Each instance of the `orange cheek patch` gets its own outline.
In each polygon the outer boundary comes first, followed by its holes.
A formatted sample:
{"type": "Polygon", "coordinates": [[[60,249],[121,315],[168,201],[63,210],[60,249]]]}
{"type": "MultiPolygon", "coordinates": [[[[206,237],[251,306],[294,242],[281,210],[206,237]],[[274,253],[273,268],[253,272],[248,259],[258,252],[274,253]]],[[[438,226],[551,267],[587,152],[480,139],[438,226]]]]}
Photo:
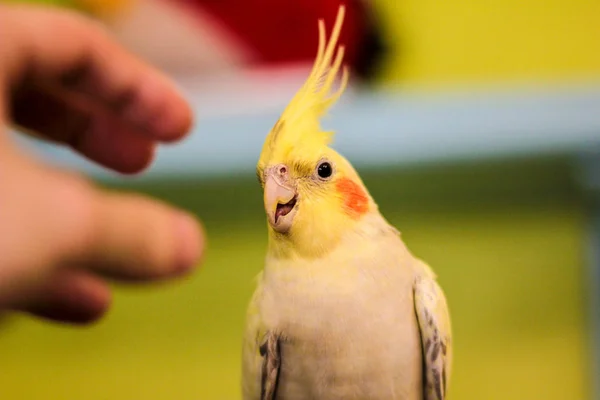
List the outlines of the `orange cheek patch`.
{"type": "Polygon", "coordinates": [[[338,191],[342,196],[344,200],[344,206],[353,216],[357,217],[365,214],[368,210],[368,197],[362,188],[355,182],[348,178],[342,178],[335,184],[338,191]]]}

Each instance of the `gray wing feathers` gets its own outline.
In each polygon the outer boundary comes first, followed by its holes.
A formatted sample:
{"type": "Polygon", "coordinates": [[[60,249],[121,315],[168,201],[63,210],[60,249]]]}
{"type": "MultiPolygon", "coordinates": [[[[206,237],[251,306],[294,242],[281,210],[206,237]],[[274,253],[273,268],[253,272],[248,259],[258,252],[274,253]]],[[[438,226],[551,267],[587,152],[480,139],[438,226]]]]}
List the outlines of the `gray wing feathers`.
{"type": "Polygon", "coordinates": [[[424,381],[424,400],[445,400],[452,360],[451,325],[446,300],[443,292],[433,276],[421,276],[416,280],[414,289],[415,299],[415,307],[422,341],[424,381]]]}
{"type": "Polygon", "coordinates": [[[279,337],[275,334],[268,331],[265,342],[260,347],[260,353],[263,358],[261,384],[261,400],[276,400],[276,394],[281,362],[280,344],[279,337]]]}

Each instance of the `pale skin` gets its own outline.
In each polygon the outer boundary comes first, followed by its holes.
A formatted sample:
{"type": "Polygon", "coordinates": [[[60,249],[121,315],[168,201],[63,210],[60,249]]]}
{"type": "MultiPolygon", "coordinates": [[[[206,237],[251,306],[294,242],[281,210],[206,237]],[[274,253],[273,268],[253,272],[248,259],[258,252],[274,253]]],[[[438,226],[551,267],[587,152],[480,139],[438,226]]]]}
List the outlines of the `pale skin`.
{"type": "Polygon", "coordinates": [[[87,323],[98,320],[109,308],[111,295],[108,284],[112,280],[136,283],[170,280],[186,275],[200,262],[204,247],[204,236],[198,222],[189,214],[158,201],[135,194],[114,193],[99,189],[82,176],[45,165],[17,148],[7,133],[10,127],[28,131],[44,139],[72,148],[83,156],[106,167],[125,174],[140,173],[150,164],[157,144],[183,139],[192,124],[192,112],[187,102],[166,78],[118,46],[98,24],[76,14],[41,7],[0,5],[0,162],[0,312],[19,311],[54,320],[75,323],[87,323]]]}

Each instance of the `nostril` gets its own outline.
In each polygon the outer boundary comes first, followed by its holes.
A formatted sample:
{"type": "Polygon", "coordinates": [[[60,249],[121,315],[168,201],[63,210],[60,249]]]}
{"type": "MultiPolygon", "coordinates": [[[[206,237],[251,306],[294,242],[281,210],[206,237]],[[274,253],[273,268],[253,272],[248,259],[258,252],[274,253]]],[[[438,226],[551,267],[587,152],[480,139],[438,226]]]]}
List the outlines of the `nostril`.
{"type": "Polygon", "coordinates": [[[285,166],[281,166],[279,169],[279,174],[282,175],[286,174],[287,172],[287,168],[285,166]]]}

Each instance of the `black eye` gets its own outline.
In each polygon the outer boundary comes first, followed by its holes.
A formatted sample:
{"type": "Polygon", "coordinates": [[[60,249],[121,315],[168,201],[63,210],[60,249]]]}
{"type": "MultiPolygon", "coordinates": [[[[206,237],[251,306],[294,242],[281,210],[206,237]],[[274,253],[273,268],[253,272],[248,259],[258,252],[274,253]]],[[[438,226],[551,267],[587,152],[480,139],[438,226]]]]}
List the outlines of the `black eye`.
{"type": "Polygon", "coordinates": [[[324,179],[329,178],[332,174],[333,170],[331,164],[328,162],[322,162],[317,169],[318,176],[324,179]]]}

